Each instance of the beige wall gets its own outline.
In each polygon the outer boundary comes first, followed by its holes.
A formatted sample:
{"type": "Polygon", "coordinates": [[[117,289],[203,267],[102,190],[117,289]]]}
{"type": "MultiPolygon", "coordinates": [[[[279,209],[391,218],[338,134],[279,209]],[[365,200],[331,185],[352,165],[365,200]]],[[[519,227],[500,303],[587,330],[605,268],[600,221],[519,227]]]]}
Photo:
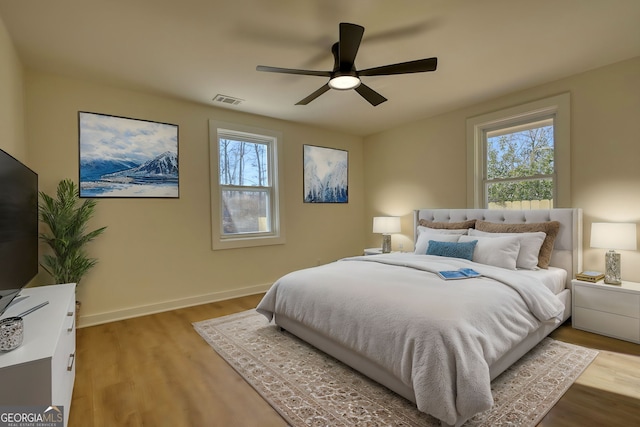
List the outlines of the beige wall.
{"type": "MultiPolygon", "coordinates": [[[[90,245],[90,254],[100,259],[99,263],[83,280],[77,295],[83,304],[81,319],[83,325],[159,310],[266,290],[275,279],[290,271],[361,253],[365,241],[361,221],[364,212],[362,138],[263,117],[68,79],[29,70],[26,80],[30,159],[41,180],[40,189],[51,193],[59,180],[65,178],[78,179],[78,131],[77,112],[81,110],[179,124],[180,199],[99,199],[93,227],[108,225],[106,232],[90,245]],[[215,251],[211,250],[208,119],[238,123],[281,131],[284,137],[286,245],[215,251]],[[304,143],[349,150],[349,204],[304,204],[302,185],[302,151],[304,143]]],[[[50,280],[42,272],[38,280],[50,280]]]]}
{"type": "MultiPolygon", "coordinates": [[[[411,210],[418,208],[466,208],[466,146],[465,123],[467,118],[565,92],[571,93],[571,206],[582,208],[584,216],[584,268],[604,271],[604,250],[589,248],[591,222],[640,222],[640,57],[516,93],[428,119],[415,122],[365,138],[365,190],[366,194],[365,223],[376,215],[401,215],[403,219],[403,236],[393,236],[394,250],[402,243],[406,251],[412,249],[411,210]]],[[[625,280],[640,281],[640,252],[626,252],[622,253],[622,275],[625,280]]],[[[379,246],[379,236],[373,234],[367,226],[368,246],[379,246]]]]}
{"type": "Polygon", "coordinates": [[[18,57],[1,17],[0,18],[0,141],[0,148],[29,166],[27,156],[27,146],[25,134],[23,67],[18,57]]]}

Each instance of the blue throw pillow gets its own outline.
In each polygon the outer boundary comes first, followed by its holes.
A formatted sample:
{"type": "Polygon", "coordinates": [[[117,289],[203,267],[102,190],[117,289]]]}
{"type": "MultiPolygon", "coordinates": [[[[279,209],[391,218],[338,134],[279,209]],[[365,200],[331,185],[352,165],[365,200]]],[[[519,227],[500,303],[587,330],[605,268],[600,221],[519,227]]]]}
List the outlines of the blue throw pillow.
{"type": "Polygon", "coordinates": [[[430,239],[426,254],[429,255],[433,255],[451,257],[466,259],[471,261],[473,259],[473,255],[477,240],[472,240],[474,241],[460,243],[456,242],[443,242],[431,240],[430,239]]]}

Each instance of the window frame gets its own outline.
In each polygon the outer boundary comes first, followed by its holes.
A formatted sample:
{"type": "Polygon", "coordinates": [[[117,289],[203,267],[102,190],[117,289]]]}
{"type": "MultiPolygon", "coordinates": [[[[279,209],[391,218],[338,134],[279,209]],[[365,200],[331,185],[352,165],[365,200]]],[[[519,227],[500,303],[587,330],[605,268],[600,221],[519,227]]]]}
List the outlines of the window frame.
{"type": "Polygon", "coordinates": [[[212,242],[212,250],[219,250],[282,244],[286,243],[284,225],[284,181],[282,177],[283,163],[282,132],[245,125],[214,120],[209,120],[209,129],[211,208],[212,242]],[[221,184],[220,179],[220,163],[219,142],[221,137],[229,139],[242,140],[252,143],[265,143],[267,147],[268,171],[268,186],[245,186],[221,184]],[[269,211],[267,215],[270,219],[271,231],[267,232],[243,232],[229,235],[223,233],[222,195],[224,190],[239,191],[244,188],[248,191],[268,192],[269,196],[269,211]]]}
{"type": "Polygon", "coordinates": [[[570,207],[570,93],[564,93],[559,95],[469,118],[466,122],[467,132],[467,207],[487,209],[486,182],[486,169],[487,147],[485,142],[487,133],[546,119],[553,118],[554,134],[554,207],[570,207]]]}

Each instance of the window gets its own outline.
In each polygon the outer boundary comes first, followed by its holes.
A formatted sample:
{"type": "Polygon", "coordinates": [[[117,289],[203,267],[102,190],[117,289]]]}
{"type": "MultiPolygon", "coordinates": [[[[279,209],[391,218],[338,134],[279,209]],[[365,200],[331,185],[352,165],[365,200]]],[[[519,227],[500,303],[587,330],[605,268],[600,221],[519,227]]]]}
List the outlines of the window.
{"type": "Polygon", "coordinates": [[[569,93],[520,106],[472,118],[467,120],[468,160],[468,205],[479,208],[520,209],[543,209],[570,205],[570,160],[569,93]]]}
{"type": "Polygon", "coordinates": [[[282,138],[279,132],[220,122],[210,121],[210,139],[212,194],[212,249],[222,249],[276,244],[284,243],[284,234],[282,224],[283,211],[281,201],[283,197],[279,169],[281,155],[279,145],[282,138]]]}
{"type": "Polygon", "coordinates": [[[485,132],[486,156],[486,167],[483,187],[485,191],[486,205],[490,208],[498,208],[502,209],[510,207],[522,208],[523,204],[528,207],[553,208],[555,182],[554,153],[554,128],[553,117],[543,120],[524,123],[516,126],[485,132]]]}

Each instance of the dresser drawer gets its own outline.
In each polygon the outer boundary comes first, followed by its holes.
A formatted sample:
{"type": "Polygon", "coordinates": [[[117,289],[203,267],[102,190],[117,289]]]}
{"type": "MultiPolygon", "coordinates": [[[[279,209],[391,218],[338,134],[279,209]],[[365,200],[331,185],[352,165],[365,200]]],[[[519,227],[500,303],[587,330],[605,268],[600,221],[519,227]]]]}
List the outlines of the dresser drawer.
{"type": "Polygon", "coordinates": [[[640,295],[626,292],[622,292],[606,289],[600,289],[576,285],[574,288],[574,302],[575,306],[629,317],[637,319],[640,319],[640,295]]]}
{"type": "Polygon", "coordinates": [[[70,411],[68,406],[71,399],[75,376],[75,346],[76,342],[75,313],[75,301],[71,301],[66,313],[56,349],[52,359],[52,394],[51,398],[52,404],[65,406],[65,411],[70,411]]]}
{"type": "Polygon", "coordinates": [[[640,342],[640,319],[579,307],[575,307],[572,321],[575,328],[626,340],[636,342],[640,342]]]}

